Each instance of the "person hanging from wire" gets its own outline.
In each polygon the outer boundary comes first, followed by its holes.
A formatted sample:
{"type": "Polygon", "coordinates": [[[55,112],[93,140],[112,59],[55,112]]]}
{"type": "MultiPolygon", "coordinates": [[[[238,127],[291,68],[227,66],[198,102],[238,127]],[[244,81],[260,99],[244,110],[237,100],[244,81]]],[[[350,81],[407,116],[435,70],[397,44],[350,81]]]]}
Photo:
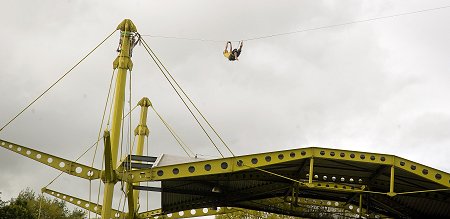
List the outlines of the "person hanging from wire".
{"type": "Polygon", "coordinates": [[[243,45],[243,41],[240,41],[238,49],[232,49],[232,45],[230,41],[229,40],[226,44],[225,50],[223,51],[223,55],[227,58],[228,58],[229,61],[233,61],[238,60],[239,55],[240,56],[243,45]],[[228,49],[229,46],[229,51],[228,49]]]}

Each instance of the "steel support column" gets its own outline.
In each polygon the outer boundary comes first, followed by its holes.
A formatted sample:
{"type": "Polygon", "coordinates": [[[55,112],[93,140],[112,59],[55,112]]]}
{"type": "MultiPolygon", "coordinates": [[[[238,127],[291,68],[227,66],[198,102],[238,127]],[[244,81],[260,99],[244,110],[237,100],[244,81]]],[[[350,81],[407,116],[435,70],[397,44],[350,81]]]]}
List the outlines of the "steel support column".
{"type": "MultiPolygon", "coordinates": [[[[139,125],[136,128],[134,132],[135,132],[135,136],[137,136],[137,142],[136,155],[143,156],[145,137],[149,136],[149,130],[146,124],[147,122],[147,117],[148,107],[152,105],[150,101],[146,96],[139,101],[138,105],[141,106],[140,119],[139,125]]],[[[134,196],[134,208],[137,213],[138,207],[139,195],[140,190],[135,190],[134,192],[133,190],[134,196]]],[[[139,182],[132,184],[135,186],[139,186],[140,184],[139,182]]]]}
{"type": "MultiPolygon", "coordinates": [[[[131,20],[126,19],[118,25],[117,30],[121,30],[120,49],[120,53],[113,63],[113,67],[114,69],[118,68],[113,105],[113,111],[111,131],[111,150],[112,166],[115,171],[117,167],[117,161],[118,147],[120,139],[121,124],[125,97],[125,90],[127,71],[132,69],[132,62],[130,56],[130,47],[133,35],[137,30],[131,20]]],[[[111,217],[113,196],[114,192],[114,186],[116,182],[105,182],[104,195],[102,213],[102,219],[110,219],[111,217]]]]}

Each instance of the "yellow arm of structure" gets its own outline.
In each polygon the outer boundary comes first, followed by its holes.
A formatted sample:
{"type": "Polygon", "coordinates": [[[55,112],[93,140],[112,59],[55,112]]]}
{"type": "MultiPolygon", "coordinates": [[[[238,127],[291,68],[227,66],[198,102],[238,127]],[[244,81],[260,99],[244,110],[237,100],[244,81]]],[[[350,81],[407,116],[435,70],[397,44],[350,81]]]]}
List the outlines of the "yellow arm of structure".
{"type": "Polygon", "coordinates": [[[138,216],[139,219],[152,218],[171,218],[169,219],[188,218],[195,217],[208,216],[217,215],[230,213],[243,210],[242,208],[220,207],[216,208],[218,209],[203,208],[186,210],[172,213],[164,214],[161,209],[157,209],[145,212],[139,213],[138,216]]]}
{"type": "Polygon", "coordinates": [[[154,181],[159,181],[171,179],[175,179],[228,173],[246,170],[254,168],[263,168],[267,166],[298,160],[314,158],[321,159],[367,163],[392,166],[391,165],[430,180],[447,188],[450,188],[450,174],[392,155],[381,154],[343,150],[311,147],[313,148],[304,148],[282,151],[224,158],[164,166],[143,170],[134,170],[126,173],[125,180],[133,182],[154,181]]]}
{"type": "Polygon", "coordinates": [[[0,139],[0,146],[4,148],[34,160],[51,167],[64,172],[71,175],[86,179],[96,179],[100,178],[100,170],[84,165],[58,157],[16,144],[6,141],[0,139]]]}
{"type": "MultiPolygon", "coordinates": [[[[43,187],[42,192],[47,194],[65,201],[84,209],[90,211],[94,213],[101,214],[102,208],[102,206],[95,203],[94,203],[84,200],[62,193],[45,188],[44,189],[43,187]]],[[[112,209],[112,215],[116,218],[124,218],[126,215],[126,213],[112,209]]]]}
{"type": "MultiPolygon", "coordinates": [[[[294,200],[294,209],[305,212],[309,209],[316,209],[319,207],[333,208],[337,209],[341,209],[354,214],[360,214],[360,210],[363,215],[369,216],[369,218],[385,218],[385,215],[371,213],[370,215],[366,215],[367,211],[365,208],[359,209],[360,206],[349,203],[337,201],[317,199],[305,198],[300,197],[294,200]]],[[[287,202],[284,201],[282,197],[265,199],[257,201],[268,205],[276,206],[279,208],[286,210],[292,210],[291,202],[292,203],[292,198],[288,196],[287,198],[287,202]]]]}
{"type": "MultiPolygon", "coordinates": [[[[220,208],[214,209],[205,208],[185,210],[168,214],[163,214],[162,209],[157,209],[145,212],[138,214],[138,219],[151,218],[186,218],[217,215],[231,213],[246,210],[241,208],[235,208],[224,207],[220,208]]],[[[360,208],[359,210],[358,206],[343,202],[336,201],[315,199],[303,198],[297,198],[296,203],[298,210],[304,211],[307,206],[316,207],[324,207],[340,209],[350,212],[354,214],[359,214],[360,208]]],[[[269,198],[271,199],[258,200],[265,204],[275,205],[279,208],[287,210],[291,210],[292,209],[289,203],[283,201],[282,198],[269,198]],[[283,206],[278,205],[281,203],[283,206]]],[[[376,218],[377,216],[384,219],[384,215],[378,214],[369,214],[370,218],[376,218]]],[[[364,207],[361,214],[366,215],[366,210],[364,207]]],[[[290,199],[288,202],[292,202],[290,199]]]]}

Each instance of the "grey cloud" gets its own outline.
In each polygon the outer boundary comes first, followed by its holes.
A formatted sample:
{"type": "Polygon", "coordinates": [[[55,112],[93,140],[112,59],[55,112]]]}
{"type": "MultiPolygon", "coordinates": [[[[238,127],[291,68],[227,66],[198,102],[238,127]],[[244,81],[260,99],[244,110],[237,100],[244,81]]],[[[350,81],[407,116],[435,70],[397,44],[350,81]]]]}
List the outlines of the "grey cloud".
{"type": "MultiPolygon", "coordinates": [[[[450,108],[448,101],[448,33],[436,24],[449,16],[443,12],[432,13],[327,29],[246,42],[240,62],[230,63],[221,54],[225,43],[206,42],[145,38],[203,112],[237,154],[257,153],[306,146],[317,146],[395,154],[419,162],[448,171],[447,159],[449,155],[447,133],[450,108]]],[[[14,34],[2,34],[0,46],[9,53],[0,53],[1,73],[0,121],[2,125],[117,26],[127,16],[134,21],[141,33],[161,35],[222,40],[236,40],[333,24],[436,6],[422,1],[398,2],[350,1],[346,2],[322,1],[254,1],[234,2],[208,1],[167,3],[135,1],[124,7],[121,1],[87,3],[68,1],[63,2],[45,1],[38,3],[8,2],[8,9],[1,15],[0,24],[11,29],[14,34]]],[[[96,140],[118,39],[117,33],[91,57],[20,118],[0,134],[2,138],[73,160],[96,140]]],[[[195,123],[142,48],[137,46],[133,58],[133,105],[143,96],[148,96],[155,106],[193,149],[196,153],[217,156],[215,151],[195,123]]],[[[0,187],[3,192],[2,198],[7,199],[29,185],[37,190],[58,172],[2,149],[0,153],[1,172],[0,187]]],[[[170,153],[182,155],[182,151],[154,115],[149,113],[150,132],[150,154],[170,153]]],[[[87,186],[77,187],[78,181],[66,177],[54,184],[63,191],[66,187],[78,188],[72,192],[84,197],[88,196],[87,186]]],[[[89,165],[92,158],[90,154],[79,161],[89,165]]],[[[136,114],[133,118],[133,127],[137,120],[136,114]]]]}

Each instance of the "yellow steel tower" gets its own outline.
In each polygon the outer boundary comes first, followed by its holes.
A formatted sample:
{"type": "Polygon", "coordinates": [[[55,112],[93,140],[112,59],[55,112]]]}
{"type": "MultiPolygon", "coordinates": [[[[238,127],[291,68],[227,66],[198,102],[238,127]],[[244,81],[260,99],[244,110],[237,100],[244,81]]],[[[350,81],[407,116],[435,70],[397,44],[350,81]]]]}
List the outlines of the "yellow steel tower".
{"type": "MultiPolygon", "coordinates": [[[[113,63],[113,68],[118,70],[116,82],[113,106],[113,111],[111,133],[111,166],[113,170],[113,174],[117,168],[117,161],[118,147],[120,139],[121,121],[122,121],[124,102],[125,90],[127,71],[132,69],[133,65],[130,54],[130,50],[133,37],[137,30],[135,26],[131,20],[126,19],[118,25],[117,30],[120,30],[121,34],[120,47],[120,53],[113,63]]],[[[104,195],[102,213],[102,218],[111,218],[111,212],[114,189],[114,186],[117,181],[117,177],[112,177],[114,178],[105,180],[104,195]]]]}

